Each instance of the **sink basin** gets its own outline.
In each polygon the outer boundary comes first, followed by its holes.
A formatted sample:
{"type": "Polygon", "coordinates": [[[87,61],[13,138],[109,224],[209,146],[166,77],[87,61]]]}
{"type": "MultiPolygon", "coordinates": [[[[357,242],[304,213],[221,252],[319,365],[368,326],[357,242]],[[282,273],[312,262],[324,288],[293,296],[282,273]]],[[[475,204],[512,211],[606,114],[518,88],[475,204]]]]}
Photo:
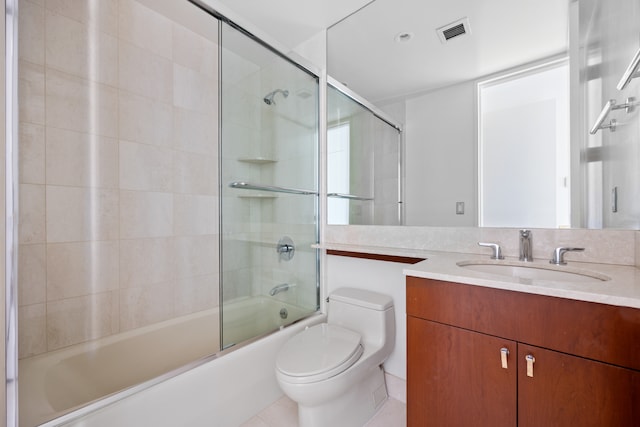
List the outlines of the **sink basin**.
{"type": "Polygon", "coordinates": [[[610,278],[599,273],[569,267],[539,264],[526,264],[521,262],[497,261],[487,261],[473,260],[457,262],[457,266],[470,270],[483,273],[487,273],[524,279],[552,281],[577,282],[594,282],[611,280],[610,278]]]}

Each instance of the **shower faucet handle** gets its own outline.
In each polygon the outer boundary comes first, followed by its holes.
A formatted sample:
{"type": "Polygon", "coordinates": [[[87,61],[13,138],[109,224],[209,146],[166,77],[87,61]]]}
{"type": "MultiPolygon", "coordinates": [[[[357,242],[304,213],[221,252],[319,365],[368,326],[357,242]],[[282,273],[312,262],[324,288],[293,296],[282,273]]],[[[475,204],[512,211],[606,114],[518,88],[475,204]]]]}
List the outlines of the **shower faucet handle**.
{"type": "Polygon", "coordinates": [[[283,236],[278,242],[276,248],[277,253],[278,253],[281,260],[288,261],[292,259],[295,253],[295,246],[293,240],[287,236],[283,236]]]}

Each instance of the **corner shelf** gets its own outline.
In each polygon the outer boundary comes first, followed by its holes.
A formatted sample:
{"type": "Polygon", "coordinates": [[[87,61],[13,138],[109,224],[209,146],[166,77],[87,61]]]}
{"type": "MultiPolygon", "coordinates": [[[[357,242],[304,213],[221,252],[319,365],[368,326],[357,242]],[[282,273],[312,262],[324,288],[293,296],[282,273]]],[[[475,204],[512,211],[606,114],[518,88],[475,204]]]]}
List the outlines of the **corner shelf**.
{"type": "Polygon", "coordinates": [[[237,195],[238,198],[249,199],[274,199],[278,197],[277,195],[273,194],[266,194],[251,193],[247,194],[237,195]]]}
{"type": "Polygon", "coordinates": [[[275,163],[279,160],[274,159],[257,156],[258,157],[243,157],[236,159],[241,162],[254,164],[258,165],[262,165],[275,163]]]}

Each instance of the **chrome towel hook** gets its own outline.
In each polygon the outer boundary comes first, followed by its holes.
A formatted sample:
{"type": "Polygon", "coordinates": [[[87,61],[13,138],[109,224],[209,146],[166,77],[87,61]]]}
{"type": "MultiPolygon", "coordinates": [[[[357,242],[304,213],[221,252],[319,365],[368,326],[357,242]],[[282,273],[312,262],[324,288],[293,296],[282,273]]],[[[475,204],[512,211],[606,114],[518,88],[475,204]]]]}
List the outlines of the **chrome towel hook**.
{"type": "Polygon", "coordinates": [[[598,130],[603,129],[608,129],[612,132],[616,130],[617,125],[617,121],[614,119],[610,120],[608,124],[603,124],[609,113],[614,110],[625,109],[626,113],[630,113],[634,111],[635,107],[637,104],[634,97],[629,97],[624,104],[620,104],[618,105],[615,99],[611,99],[606,103],[598,117],[596,121],[590,130],[590,134],[592,135],[596,134],[598,130]]]}
{"type": "Polygon", "coordinates": [[[617,85],[617,89],[621,91],[624,90],[631,80],[637,77],[640,77],[638,70],[640,63],[640,48],[638,50],[632,59],[629,65],[625,71],[621,79],[617,85]]]}

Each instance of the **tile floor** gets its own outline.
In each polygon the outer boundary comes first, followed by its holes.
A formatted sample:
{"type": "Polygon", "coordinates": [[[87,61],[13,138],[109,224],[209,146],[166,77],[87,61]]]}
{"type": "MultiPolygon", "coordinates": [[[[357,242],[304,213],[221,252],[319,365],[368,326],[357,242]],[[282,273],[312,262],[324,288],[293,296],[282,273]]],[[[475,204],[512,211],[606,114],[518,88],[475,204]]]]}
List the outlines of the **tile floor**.
{"type": "MultiPolygon", "coordinates": [[[[385,380],[389,397],[387,401],[368,423],[364,427],[406,427],[407,423],[406,410],[406,381],[388,373],[385,373],[385,380]]],[[[245,423],[241,427],[298,427],[297,412],[297,404],[285,396],[284,396],[245,423]]]]}
{"type": "MultiPolygon", "coordinates": [[[[288,398],[284,396],[242,425],[241,427],[298,427],[297,414],[297,405],[288,398]]],[[[378,412],[364,427],[406,427],[406,404],[392,397],[391,396],[378,412]]]]}

